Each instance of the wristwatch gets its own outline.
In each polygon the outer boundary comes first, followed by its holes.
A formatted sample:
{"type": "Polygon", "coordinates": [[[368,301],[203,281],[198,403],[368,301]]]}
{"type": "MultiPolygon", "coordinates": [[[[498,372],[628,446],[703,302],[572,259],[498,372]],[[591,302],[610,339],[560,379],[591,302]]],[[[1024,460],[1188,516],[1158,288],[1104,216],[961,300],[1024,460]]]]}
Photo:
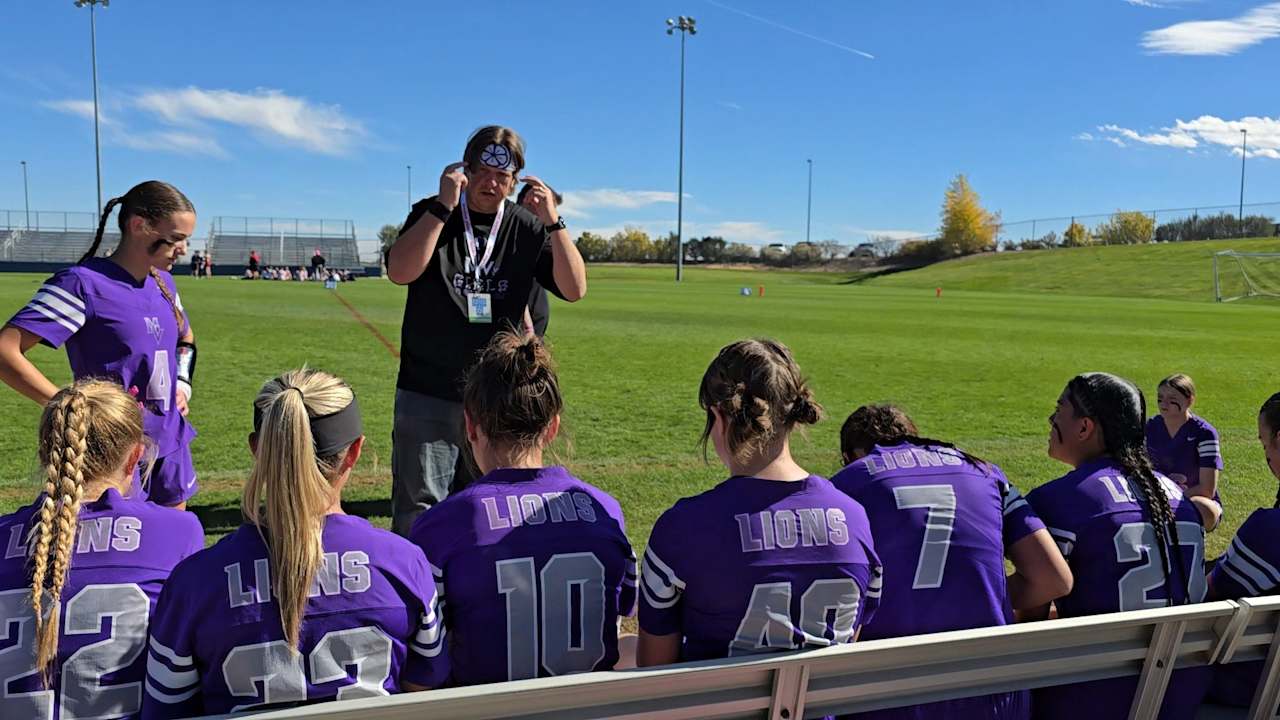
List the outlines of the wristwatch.
{"type": "Polygon", "coordinates": [[[435,198],[431,198],[426,201],[426,211],[439,219],[443,223],[448,221],[453,211],[435,198]]]}
{"type": "Polygon", "coordinates": [[[551,224],[545,225],[545,230],[549,233],[555,232],[566,228],[566,224],[562,215],[555,223],[551,224]]]}

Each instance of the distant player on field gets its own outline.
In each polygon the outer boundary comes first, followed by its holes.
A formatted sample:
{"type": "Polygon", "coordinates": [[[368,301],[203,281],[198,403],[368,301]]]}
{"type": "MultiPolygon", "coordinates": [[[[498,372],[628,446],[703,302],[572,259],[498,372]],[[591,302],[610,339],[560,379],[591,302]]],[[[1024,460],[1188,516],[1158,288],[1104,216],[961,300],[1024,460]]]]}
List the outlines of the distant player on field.
{"type": "Polygon", "coordinates": [[[617,631],[619,615],[631,615],[635,606],[636,566],[619,504],[612,496],[572,476],[563,466],[543,466],[543,452],[560,431],[561,393],[550,355],[537,338],[505,332],[496,335],[469,372],[463,395],[465,431],[483,476],[421,515],[412,528],[410,539],[425,551],[436,577],[449,633],[453,684],[466,685],[612,669],[619,658],[617,631]]]}
{"type": "MultiPolygon", "coordinates": [[[[1208,600],[1232,599],[1280,594],[1280,491],[1273,507],[1255,510],[1240,527],[1225,554],[1218,559],[1208,578],[1208,600]]],[[[1258,686],[1263,663],[1256,661],[1215,666],[1210,699],[1217,703],[1248,707],[1258,686]]],[[[1280,393],[1275,393],[1261,406],[1257,423],[1258,434],[1269,469],[1275,478],[1280,479],[1280,393]]]]}
{"type": "Polygon", "coordinates": [[[153,502],[182,508],[198,488],[189,445],[197,433],[185,418],[192,391],[196,361],[195,337],[169,271],[184,253],[197,218],[191,202],[173,185],[150,180],[107,202],[93,243],[78,264],[54,274],[0,332],[0,379],[18,392],[44,405],[58,389],[24,355],[39,341],[55,349],[65,344],[75,378],[99,377],[118,382],[143,404],[146,435],[156,443],[158,455],[146,491],[153,502]],[[116,205],[120,207],[118,223],[122,239],[110,257],[96,257],[107,221],[116,205]]]}
{"type": "MultiPolygon", "coordinates": [[[[1171,480],[1153,471],[1144,443],[1145,400],[1140,390],[1127,380],[1105,373],[1088,373],[1073,377],[1062,393],[1050,418],[1049,456],[1073,467],[1073,472],[1030,491],[1027,500],[1047,526],[1070,565],[1075,582],[1071,593],[1056,601],[1059,617],[1072,617],[1202,602],[1206,591],[1203,561],[1204,530],[1200,513],[1171,480]]],[[[1127,717],[1138,681],[1136,676],[1044,688],[1032,692],[1036,718],[1051,720],[1059,718],[1119,719],[1127,717]]],[[[1206,669],[1196,668],[1176,671],[1165,696],[1160,718],[1193,718],[1208,683],[1206,669]]]]}
{"type": "MultiPolygon", "coordinates": [[[[1188,375],[1178,373],[1163,379],[1157,388],[1158,414],[1147,422],[1145,431],[1147,448],[1156,470],[1166,475],[1180,486],[1188,497],[1210,498],[1220,503],[1218,492],[1218,479],[1223,466],[1218,432],[1211,424],[1191,412],[1196,400],[1196,389],[1193,381],[1188,375]]],[[[1211,531],[1216,525],[1216,519],[1206,527],[1211,531]]]]}
{"type": "Polygon", "coordinates": [[[873,548],[869,523],[862,506],[825,480],[802,469],[792,458],[788,440],[795,426],[815,424],[822,414],[788,348],[772,340],[744,340],[725,346],[704,373],[698,399],[707,416],[702,441],[710,440],[731,477],[703,494],[680,500],[659,518],[650,537],[642,569],[638,662],[641,666],[852,643],[877,606],[881,588],[881,565],[873,548]]]}
{"type": "Polygon", "coordinates": [[[157,506],[128,496],[140,458],[144,457],[143,414],[134,398],[112,383],[84,380],[59,391],[45,407],[39,428],[39,457],[44,473],[44,489],[34,503],[0,519],[0,542],[6,547],[0,565],[0,625],[9,629],[0,660],[0,718],[137,718],[141,709],[141,684],[145,678],[145,641],[152,608],[175,564],[203,547],[203,531],[195,515],[157,506]]]}
{"type": "Polygon", "coordinates": [[[439,619],[435,588],[425,556],[406,540],[343,512],[340,496],[364,447],[360,411],[350,386],[326,372],[305,369],[287,372],[265,384],[253,404],[254,430],[248,441],[255,458],[240,502],[245,521],[238,530],[177,566],[159,601],[150,636],[144,718],[181,718],[275,705],[378,696],[441,685],[448,671],[444,632],[439,619]]]}
{"type": "MultiPolygon", "coordinates": [[[[842,456],[850,464],[832,478],[832,483],[866,508],[879,557],[888,568],[879,608],[860,636],[865,640],[1011,624],[1014,610],[1029,610],[1043,605],[1071,591],[1071,572],[1041,520],[997,466],[964,453],[948,443],[919,437],[915,424],[902,410],[888,404],[859,407],[844,423],[840,436],[842,456]],[[1006,579],[1003,558],[1010,558],[1016,571],[1006,579]]],[[[1031,717],[1030,692],[1020,691],[870,712],[855,717],[881,720],[949,717],[1015,720],[1031,717]]]]}

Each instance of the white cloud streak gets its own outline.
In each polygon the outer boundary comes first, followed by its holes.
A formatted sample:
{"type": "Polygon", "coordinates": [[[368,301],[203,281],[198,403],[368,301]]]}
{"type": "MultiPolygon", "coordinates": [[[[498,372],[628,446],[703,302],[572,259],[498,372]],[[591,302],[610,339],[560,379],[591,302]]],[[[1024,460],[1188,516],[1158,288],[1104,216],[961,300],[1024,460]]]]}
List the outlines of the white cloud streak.
{"type": "Polygon", "coordinates": [[[1145,33],[1141,43],[1144,48],[1155,54],[1196,55],[1231,55],[1251,46],[1273,38],[1280,37],[1280,2],[1272,2],[1255,8],[1237,17],[1223,20],[1208,20],[1183,22],[1145,33]]]}
{"type": "Polygon", "coordinates": [[[1172,127],[1162,128],[1160,132],[1144,134],[1137,131],[1112,124],[1099,126],[1098,130],[1105,134],[1099,138],[1125,148],[1124,140],[1147,145],[1192,149],[1205,145],[1227,148],[1232,154],[1239,155],[1241,151],[1242,130],[1247,130],[1248,156],[1280,159],[1280,118],[1262,117],[1246,117],[1236,120],[1228,120],[1209,115],[1203,115],[1191,121],[1177,120],[1172,127]]]}
{"type": "Polygon", "coordinates": [[[227,153],[214,137],[178,131],[138,132],[122,131],[112,132],[113,141],[117,144],[137,150],[162,151],[185,155],[203,155],[221,158],[229,157],[227,153]]]}
{"type": "Polygon", "coordinates": [[[875,56],[867,52],[814,35],[766,18],[711,0],[706,0],[711,5],[770,26],[841,50],[874,61],[875,56]]]}
{"type": "Polygon", "coordinates": [[[675,203],[678,195],[674,192],[650,190],[627,190],[612,188],[589,189],[563,192],[564,202],[559,208],[568,217],[581,218],[590,217],[592,211],[603,209],[633,209],[661,203],[675,203]]]}
{"type": "Polygon", "coordinates": [[[249,94],[228,90],[208,90],[195,87],[182,89],[149,91],[137,97],[134,102],[137,107],[154,114],[167,123],[175,125],[190,125],[205,121],[219,122],[248,129],[263,139],[279,141],[323,154],[345,155],[366,133],[361,123],[345,115],[339,106],[315,104],[303,98],[290,96],[278,90],[258,89],[249,94]]]}

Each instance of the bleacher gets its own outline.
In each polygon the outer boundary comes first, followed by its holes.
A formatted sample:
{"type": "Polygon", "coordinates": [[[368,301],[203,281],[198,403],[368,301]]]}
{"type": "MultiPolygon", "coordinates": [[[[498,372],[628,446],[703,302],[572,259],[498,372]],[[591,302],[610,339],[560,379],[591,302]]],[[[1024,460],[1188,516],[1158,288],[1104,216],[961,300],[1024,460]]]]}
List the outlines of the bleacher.
{"type": "Polygon", "coordinates": [[[817,650],[759,655],[638,670],[593,673],[317,704],[253,714],[254,720],[446,720],[512,718],[531,720],[610,718],[633,720],[691,720],[695,718],[798,720],[993,693],[1125,676],[1139,677],[1129,720],[1155,719],[1174,669],[1265,659],[1263,679],[1249,709],[1203,706],[1197,716],[1202,720],[1275,718],[1280,695],[1280,597],[1209,603],[862,642],[817,650]]]}
{"type": "MultiPolygon", "coordinates": [[[[96,231],[97,215],[82,212],[24,211],[0,210],[0,262],[69,264],[76,262],[91,245],[96,231]]],[[[119,236],[112,224],[104,237],[98,255],[106,255],[118,244],[119,236]]]]}
{"type": "Polygon", "coordinates": [[[354,226],[350,220],[317,220],[265,218],[216,217],[209,233],[207,248],[212,254],[215,267],[246,267],[251,251],[258,250],[262,266],[308,267],[315,250],[319,249],[329,268],[354,269],[361,267],[354,226]]]}

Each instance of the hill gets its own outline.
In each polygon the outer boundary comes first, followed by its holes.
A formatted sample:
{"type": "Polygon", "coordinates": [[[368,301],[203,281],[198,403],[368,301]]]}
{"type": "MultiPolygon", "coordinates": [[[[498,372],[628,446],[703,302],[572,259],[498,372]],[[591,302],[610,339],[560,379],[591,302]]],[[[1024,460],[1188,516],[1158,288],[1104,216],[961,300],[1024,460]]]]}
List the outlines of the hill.
{"type": "Polygon", "coordinates": [[[1280,238],[1265,238],[1117,246],[1101,246],[982,254],[939,263],[924,268],[866,280],[866,284],[887,287],[911,287],[1000,292],[1052,293],[1069,295],[1156,298],[1210,302],[1214,301],[1212,257],[1215,252],[1232,249],[1244,252],[1280,252],[1280,238]]]}

